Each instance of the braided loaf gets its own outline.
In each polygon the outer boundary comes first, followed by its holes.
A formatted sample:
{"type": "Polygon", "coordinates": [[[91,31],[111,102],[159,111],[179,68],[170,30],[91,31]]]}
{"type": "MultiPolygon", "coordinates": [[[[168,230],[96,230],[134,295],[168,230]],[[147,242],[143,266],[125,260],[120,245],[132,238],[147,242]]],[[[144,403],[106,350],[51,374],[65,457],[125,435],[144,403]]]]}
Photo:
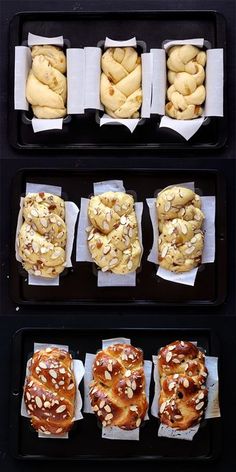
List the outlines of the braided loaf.
{"type": "Polygon", "coordinates": [[[123,274],[135,271],[140,266],[141,252],[141,247],[139,242],[137,221],[134,209],[134,201],[131,195],[121,192],[105,192],[107,193],[92,197],[89,202],[88,213],[89,218],[93,226],[89,229],[88,240],[88,244],[91,255],[96,264],[101,268],[103,272],[110,270],[112,272],[118,274],[123,274]]]}
{"type": "Polygon", "coordinates": [[[165,424],[173,428],[184,430],[201,421],[207,402],[208,391],[205,385],[206,379],[208,372],[205,366],[205,356],[195,345],[190,342],[182,341],[176,341],[160,349],[158,357],[158,362],[157,367],[160,378],[161,390],[159,398],[159,415],[161,423],[165,424]]]}
{"type": "Polygon", "coordinates": [[[130,345],[126,344],[114,344],[97,353],[93,367],[93,380],[90,386],[90,396],[92,408],[104,427],[108,425],[111,426],[117,426],[123,429],[130,430],[139,427],[145,416],[148,405],[145,393],[145,379],[143,367],[143,354],[141,350],[130,345]]]}
{"type": "Polygon", "coordinates": [[[142,103],[141,76],[141,60],[134,48],[130,47],[118,48],[108,48],[105,52],[102,57],[101,65],[103,73],[101,75],[101,103],[105,106],[105,110],[112,118],[135,118],[139,117],[139,109],[142,103]]]}
{"type": "Polygon", "coordinates": [[[205,100],[205,88],[203,84],[205,79],[205,72],[204,68],[206,61],[206,54],[204,51],[200,51],[197,47],[187,44],[182,46],[175,46],[169,49],[168,54],[169,57],[167,61],[168,75],[168,80],[170,85],[167,90],[167,97],[168,101],[166,105],[166,112],[170,117],[183,120],[196,118],[202,115],[203,111],[201,106],[205,100]]]}
{"type": "Polygon", "coordinates": [[[44,45],[42,46],[33,46],[31,51],[32,59],[32,67],[29,73],[26,86],[26,96],[28,101],[32,106],[34,115],[39,118],[57,118],[64,117],[66,113],[67,81],[65,76],[66,68],[66,59],[62,50],[56,46],[44,45]]]}
{"type": "Polygon", "coordinates": [[[65,216],[65,207],[64,202],[60,197],[47,193],[41,192],[39,193],[28,193],[24,199],[23,208],[23,215],[24,221],[20,229],[18,237],[19,243],[19,254],[22,259],[23,267],[31,274],[44,277],[53,278],[57,276],[64,270],[66,257],[65,250],[67,235],[67,228],[64,220],[65,216]]]}
{"type": "Polygon", "coordinates": [[[158,258],[160,266],[168,270],[175,272],[187,272],[200,264],[204,240],[204,236],[201,229],[204,218],[204,214],[201,210],[201,204],[200,197],[191,190],[178,186],[165,189],[158,194],[156,204],[159,230],[160,234],[158,244],[159,257],[158,258]]]}
{"type": "Polygon", "coordinates": [[[45,434],[63,434],[70,430],[73,425],[75,406],[75,380],[73,372],[72,359],[71,355],[67,352],[61,349],[55,348],[47,348],[35,352],[32,358],[29,368],[29,374],[26,379],[24,389],[24,400],[26,405],[27,411],[31,418],[31,424],[37,431],[41,431],[45,434]]]}

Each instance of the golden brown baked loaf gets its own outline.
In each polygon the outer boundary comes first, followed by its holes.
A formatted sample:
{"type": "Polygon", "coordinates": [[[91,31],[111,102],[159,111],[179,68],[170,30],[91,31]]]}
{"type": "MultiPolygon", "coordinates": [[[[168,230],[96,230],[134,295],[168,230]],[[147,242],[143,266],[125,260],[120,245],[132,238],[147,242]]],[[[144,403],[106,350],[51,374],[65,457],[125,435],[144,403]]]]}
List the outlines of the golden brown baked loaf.
{"type": "Polygon", "coordinates": [[[167,91],[167,96],[166,113],[172,118],[183,120],[187,120],[197,118],[203,114],[203,109],[201,106],[205,100],[205,88],[204,84],[205,78],[205,72],[204,68],[206,61],[206,53],[198,48],[189,44],[181,46],[174,46],[168,50],[168,56],[167,64],[169,85],[167,91]]]}
{"type": "Polygon", "coordinates": [[[34,115],[38,118],[47,119],[64,117],[66,114],[67,82],[65,75],[66,69],[66,59],[64,53],[59,47],[48,45],[41,46],[33,46],[31,51],[32,59],[32,66],[27,80],[26,89],[26,97],[28,101],[32,106],[34,115]]]}
{"type": "Polygon", "coordinates": [[[131,47],[125,47],[121,48],[118,47],[114,48],[108,48],[102,56],[101,65],[102,69],[100,89],[101,101],[105,108],[105,110],[112,118],[139,118],[139,112],[142,102],[142,90],[141,86],[142,76],[141,59],[135,49],[131,47]]]}
{"type": "Polygon", "coordinates": [[[160,349],[158,357],[157,366],[161,389],[159,399],[159,416],[162,423],[172,428],[183,430],[193,426],[201,421],[207,403],[208,391],[205,384],[208,373],[205,363],[205,356],[195,345],[190,342],[177,340],[160,349]]]}
{"type": "Polygon", "coordinates": [[[106,193],[91,198],[88,207],[88,214],[92,227],[88,228],[88,245],[92,258],[97,265],[103,272],[110,271],[117,274],[124,274],[135,271],[139,267],[141,258],[141,248],[139,240],[137,220],[134,208],[134,200],[132,196],[123,192],[104,192],[106,193]]]}
{"type": "Polygon", "coordinates": [[[24,199],[23,206],[23,217],[24,221],[20,229],[18,236],[19,250],[19,254],[22,260],[22,265],[28,273],[38,276],[50,278],[56,277],[64,270],[66,258],[65,248],[67,239],[67,230],[65,222],[65,206],[64,202],[60,197],[47,193],[42,192],[38,193],[28,193],[24,199]]]}
{"type": "Polygon", "coordinates": [[[200,265],[204,241],[204,235],[201,228],[204,220],[204,215],[201,209],[201,202],[200,197],[191,190],[183,187],[174,186],[163,190],[158,194],[156,202],[159,234],[158,247],[158,261],[161,267],[176,273],[186,272],[200,265]]]}
{"type": "Polygon", "coordinates": [[[90,386],[90,396],[92,408],[104,427],[109,426],[117,426],[123,429],[130,430],[139,427],[145,416],[148,405],[145,392],[145,382],[143,354],[141,350],[130,345],[126,344],[113,344],[103,350],[98,352],[95,358],[93,369],[93,380],[90,386]]]}
{"type": "Polygon", "coordinates": [[[56,434],[60,435],[69,431],[73,425],[74,420],[76,387],[73,369],[73,363],[71,355],[65,350],[53,347],[49,347],[45,349],[36,351],[33,356],[29,368],[29,373],[26,379],[24,387],[24,399],[28,414],[30,415],[32,425],[36,430],[48,435],[52,434],[56,434]]]}

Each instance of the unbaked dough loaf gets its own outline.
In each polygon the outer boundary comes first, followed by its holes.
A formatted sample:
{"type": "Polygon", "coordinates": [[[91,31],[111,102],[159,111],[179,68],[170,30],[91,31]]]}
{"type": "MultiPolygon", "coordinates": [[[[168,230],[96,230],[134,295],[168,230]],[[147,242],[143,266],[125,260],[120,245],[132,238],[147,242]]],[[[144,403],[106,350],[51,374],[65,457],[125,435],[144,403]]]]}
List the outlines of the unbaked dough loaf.
{"type": "Polygon", "coordinates": [[[31,274],[44,277],[52,278],[57,276],[64,270],[65,266],[66,256],[65,249],[67,237],[67,228],[64,220],[65,216],[65,207],[64,202],[60,197],[47,193],[41,192],[39,193],[28,193],[24,199],[23,206],[23,215],[24,221],[20,229],[18,236],[19,254],[22,260],[23,267],[31,274]]]}
{"type": "Polygon", "coordinates": [[[91,255],[96,264],[104,271],[109,271],[119,274],[124,274],[135,271],[139,267],[141,258],[141,248],[139,240],[137,221],[134,206],[134,201],[131,195],[121,192],[105,192],[107,193],[92,197],[89,202],[88,215],[92,225],[88,233],[88,244],[91,255]]]}
{"type": "Polygon", "coordinates": [[[167,66],[168,70],[167,74],[168,80],[170,85],[167,90],[167,94],[166,113],[172,118],[186,120],[196,118],[203,114],[203,109],[201,106],[205,100],[205,88],[204,84],[205,78],[205,72],[204,68],[206,61],[206,53],[194,46],[190,45],[185,45],[181,46],[175,46],[169,49],[168,54],[167,66]]]}
{"type": "Polygon", "coordinates": [[[101,79],[101,102],[105,107],[105,111],[111,116],[115,118],[135,118],[139,117],[139,112],[142,102],[142,88],[141,90],[142,73],[141,60],[134,48],[130,47],[125,47],[123,48],[108,48],[103,55],[101,63],[102,70],[101,79]]]}
{"type": "Polygon", "coordinates": [[[32,67],[30,70],[26,86],[26,98],[31,105],[34,113],[39,118],[43,118],[47,119],[64,117],[66,114],[67,82],[66,78],[64,74],[66,71],[66,59],[63,51],[54,46],[46,45],[44,46],[33,46],[31,51],[32,57],[32,67]]]}
{"type": "Polygon", "coordinates": [[[200,265],[204,241],[204,235],[201,228],[204,220],[204,215],[201,209],[201,202],[200,197],[191,190],[183,187],[174,186],[166,189],[159,193],[156,202],[159,234],[158,249],[159,254],[158,259],[160,266],[173,272],[186,272],[200,265]]]}

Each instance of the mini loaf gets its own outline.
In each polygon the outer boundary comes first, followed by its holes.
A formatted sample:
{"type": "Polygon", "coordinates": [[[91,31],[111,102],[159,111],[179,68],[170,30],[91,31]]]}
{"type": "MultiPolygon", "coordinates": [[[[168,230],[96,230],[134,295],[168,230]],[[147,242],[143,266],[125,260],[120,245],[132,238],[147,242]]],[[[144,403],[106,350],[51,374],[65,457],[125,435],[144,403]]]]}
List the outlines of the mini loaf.
{"type": "Polygon", "coordinates": [[[200,197],[191,190],[183,187],[174,186],[163,190],[158,194],[156,202],[157,213],[159,234],[158,247],[158,262],[160,266],[170,271],[179,273],[188,271],[200,265],[204,241],[204,235],[201,228],[204,220],[204,215],[201,209],[201,202],[200,197]]]}
{"type": "Polygon", "coordinates": [[[190,342],[177,340],[160,349],[158,359],[157,366],[161,389],[159,399],[159,415],[161,423],[173,428],[184,430],[193,426],[202,420],[208,397],[208,391],[205,385],[208,372],[205,366],[205,356],[195,345],[190,342]]]}
{"type": "Polygon", "coordinates": [[[38,276],[53,278],[59,275],[65,269],[66,254],[65,249],[67,237],[67,230],[65,222],[65,206],[64,202],[60,197],[47,193],[41,192],[39,193],[28,193],[24,199],[23,206],[23,223],[18,234],[19,254],[22,260],[22,265],[28,273],[38,276]]]}
{"type": "Polygon", "coordinates": [[[102,56],[101,65],[102,69],[100,89],[101,98],[101,102],[104,106],[107,113],[114,118],[139,118],[139,112],[142,102],[142,93],[141,84],[142,76],[141,59],[138,55],[137,51],[132,47],[125,47],[121,48],[118,47],[114,48],[108,48],[102,56]]]}
{"type": "Polygon", "coordinates": [[[53,434],[58,435],[63,434],[69,431],[73,425],[75,409],[75,400],[76,388],[73,370],[73,363],[71,355],[65,350],[53,347],[49,347],[45,349],[36,351],[31,360],[29,367],[29,373],[26,379],[24,387],[24,399],[27,411],[30,416],[32,425],[36,431],[41,432],[48,435],[53,434]]]}
{"type": "Polygon", "coordinates": [[[92,258],[97,265],[103,272],[110,271],[117,274],[124,274],[135,271],[139,267],[141,258],[141,248],[139,240],[137,220],[134,208],[134,200],[131,195],[121,192],[108,192],[92,197],[89,203],[88,214],[92,227],[88,227],[88,245],[92,258]]]}
{"type": "Polygon", "coordinates": [[[187,120],[199,117],[203,114],[203,109],[201,105],[205,102],[205,88],[204,84],[205,78],[205,71],[204,67],[206,62],[206,53],[198,48],[191,45],[187,44],[182,46],[174,46],[168,50],[168,58],[167,62],[168,76],[168,85],[167,94],[166,113],[172,118],[183,120],[187,120]]]}
{"type": "Polygon", "coordinates": [[[130,345],[126,344],[113,344],[103,350],[98,352],[95,358],[93,369],[93,380],[90,386],[90,396],[92,408],[97,417],[104,427],[109,426],[115,426],[127,430],[138,428],[144,419],[148,405],[145,392],[145,382],[143,354],[141,350],[130,345]]]}
{"type": "Polygon", "coordinates": [[[66,116],[67,80],[64,74],[66,73],[66,58],[64,53],[59,47],[48,45],[43,45],[41,46],[33,46],[31,50],[32,64],[27,81],[26,88],[26,97],[28,101],[32,106],[33,113],[38,118],[44,119],[59,118],[66,116]]]}

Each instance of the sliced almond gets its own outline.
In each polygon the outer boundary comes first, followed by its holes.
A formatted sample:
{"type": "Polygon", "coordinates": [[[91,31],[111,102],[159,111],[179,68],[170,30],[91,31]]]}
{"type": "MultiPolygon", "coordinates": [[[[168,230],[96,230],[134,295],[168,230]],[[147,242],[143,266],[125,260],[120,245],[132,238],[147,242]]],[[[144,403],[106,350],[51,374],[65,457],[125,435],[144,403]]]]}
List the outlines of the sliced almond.
{"type": "Polygon", "coordinates": [[[166,402],[163,402],[160,407],[160,413],[162,414],[164,411],[166,406],[166,402]]]}
{"type": "Polygon", "coordinates": [[[120,222],[123,226],[124,225],[125,225],[127,220],[126,216],[123,215],[122,217],[121,215],[120,222]]]}
{"type": "Polygon", "coordinates": [[[162,258],[166,258],[164,257],[166,256],[169,249],[169,248],[166,244],[162,250],[161,255],[162,258]]]}
{"type": "Polygon", "coordinates": [[[128,270],[131,270],[133,266],[133,263],[130,259],[127,265],[128,270]]]}
{"type": "Polygon", "coordinates": [[[65,411],[66,409],[66,405],[61,405],[56,409],[56,413],[61,413],[65,411]]]}
{"type": "Polygon", "coordinates": [[[139,417],[136,422],[136,427],[138,428],[139,427],[141,423],[141,419],[139,417]]]}
{"type": "Polygon", "coordinates": [[[112,413],[108,413],[105,417],[105,421],[108,421],[112,419],[113,418],[113,414],[112,413]]]}
{"type": "Polygon", "coordinates": [[[54,378],[55,380],[57,377],[57,373],[54,369],[50,369],[49,372],[50,376],[54,378]]]}
{"type": "Polygon", "coordinates": [[[109,265],[110,267],[115,265],[119,262],[118,258],[112,258],[109,263],[109,265]]]}
{"type": "Polygon", "coordinates": [[[43,404],[41,398],[38,396],[36,396],[35,399],[36,405],[39,407],[37,408],[42,408],[43,404]]]}
{"type": "Polygon", "coordinates": [[[195,247],[193,246],[190,247],[185,250],[186,255],[187,254],[191,254],[193,251],[194,253],[195,247]]]}
{"type": "Polygon", "coordinates": [[[196,411],[197,410],[199,410],[203,408],[204,404],[204,402],[201,402],[199,403],[195,406],[196,411]]]}
{"type": "Polygon", "coordinates": [[[99,408],[102,409],[103,408],[105,404],[105,400],[101,400],[100,405],[99,403],[99,408]]]}
{"type": "Polygon", "coordinates": [[[129,377],[131,374],[131,370],[126,370],[125,374],[124,375],[125,377],[129,377]]]}
{"type": "Polygon", "coordinates": [[[106,380],[111,380],[111,378],[112,378],[110,373],[106,370],[104,374],[106,380]]]}
{"type": "Polygon", "coordinates": [[[127,395],[130,400],[133,396],[133,391],[129,386],[127,389],[127,395]]]}
{"type": "Polygon", "coordinates": [[[184,387],[187,388],[189,387],[189,383],[188,379],[184,379],[183,384],[184,387]]]}
{"type": "Polygon", "coordinates": [[[109,413],[111,412],[111,407],[109,405],[105,405],[104,410],[109,413]]]}
{"type": "Polygon", "coordinates": [[[173,389],[176,385],[176,383],[174,382],[170,382],[169,386],[168,384],[168,389],[169,391],[173,390],[173,389]]]}
{"type": "Polygon", "coordinates": [[[168,201],[167,201],[164,206],[164,211],[167,212],[169,211],[171,207],[171,203],[168,201]]]}
{"type": "Polygon", "coordinates": [[[172,356],[172,354],[169,350],[166,355],[166,359],[165,357],[167,363],[171,360],[172,356]]]}
{"type": "Polygon", "coordinates": [[[103,224],[102,225],[104,230],[106,231],[110,230],[108,229],[110,228],[108,223],[106,222],[108,221],[103,221],[103,224]]]}

